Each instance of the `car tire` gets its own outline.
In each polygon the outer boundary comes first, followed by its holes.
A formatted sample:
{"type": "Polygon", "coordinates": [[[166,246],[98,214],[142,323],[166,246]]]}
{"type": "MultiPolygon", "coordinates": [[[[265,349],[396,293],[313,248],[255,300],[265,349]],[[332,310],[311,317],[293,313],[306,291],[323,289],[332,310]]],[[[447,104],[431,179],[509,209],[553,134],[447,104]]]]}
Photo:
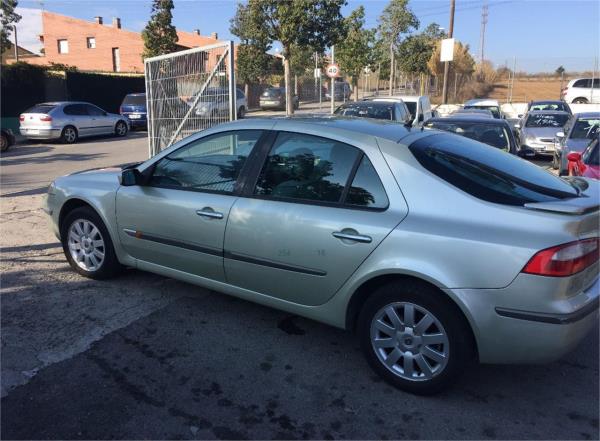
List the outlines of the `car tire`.
{"type": "Polygon", "coordinates": [[[552,169],[557,170],[559,167],[559,160],[557,155],[555,153],[552,158],[552,169]]]}
{"type": "Polygon", "coordinates": [[[588,102],[589,101],[585,98],[581,97],[577,98],[576,98],[571,102],[574,104],[587,104],[588,102]]]}
{"type": "Polygon", "coordinates": [[[111,238],[104,223],[98,214],[90,207],[79,207],[68,213],[62,223],[60,234],[63,250],[68,262],[75,271],[85,277],[95,279],[106,279],[114,277],[122,271],[123,267],[118,260],[115,253],[111,238]]]}
{"type": "Polygon", "coordinates": [[[64,127],[61,133],[61,141],[66,144],[73,144],[77,142],[78,140],[78,133],[76,128],[72,126],[67,126],[65,127],[64,127]]]}
{"type": "Polygon", "coordinates": [[[127,134],[129,129],[128,128],[127,124],[123,121],[122,122],[121,120],[116,123],[115,128],[115,135],[119,137],[125,137],[127,134]]]}
{"type": "Polygon", "coordinates": [[[299,102],[295,102],[294,105],[294,110],[298,110],[299,108],[299,102]]]}
{"type": "Polygon", "coordinates": [[[245,107],[243,106],[241,106],[238,111],[237,114],[237,119],[243,119],[245,115],[245,107]]]}
{"type": "Polygon", "coordinates": [[[398,388],[417,395],[429,395],[437,393],[450,386],[463,371],[473,357],[474,347],[469,327],[459,309],[433,287],[418,281],[407,280],[386,284],[375,291],[366,301],[360,312],[357,330],[363,352],[371,368],[389,383],[398,388]],[[391,318],[390,311],[396,312],[396,317],[391,318]]]}
{"type": "Polygon", "coordinates": [[[3,134],[5,133],[2,133],[0,137],[0,152],[4,152],[8,150],[9,146],[9,142],[8,137],[3,134]]]}

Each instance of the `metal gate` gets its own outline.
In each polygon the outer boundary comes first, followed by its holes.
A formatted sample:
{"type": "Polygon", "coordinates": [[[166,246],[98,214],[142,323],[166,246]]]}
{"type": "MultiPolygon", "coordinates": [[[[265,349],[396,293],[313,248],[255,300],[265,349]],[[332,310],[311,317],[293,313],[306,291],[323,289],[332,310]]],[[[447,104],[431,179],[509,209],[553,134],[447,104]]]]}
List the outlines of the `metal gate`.
{"type": "Polygon", "coordinates": [[[153,156],[182,138],[220,123],[235,120],[237,115],[235,78],[234,77],[234,52],[232,40],[220,43],[145,59],[145,70],[149,149],[149,157],[153,156]]]}

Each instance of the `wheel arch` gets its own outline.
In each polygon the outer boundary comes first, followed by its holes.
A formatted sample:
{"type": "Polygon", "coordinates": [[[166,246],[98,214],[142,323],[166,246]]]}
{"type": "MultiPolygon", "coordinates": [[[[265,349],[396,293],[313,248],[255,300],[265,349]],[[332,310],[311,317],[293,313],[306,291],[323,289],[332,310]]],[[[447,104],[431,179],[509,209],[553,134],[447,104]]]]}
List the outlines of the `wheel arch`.
{"type": "Polygon", "coordinates": [[[345,322],[345,329],[355,332],[359,315],[364,304],[376,289],[382,286],[393,282],[404,281],[408,281],[415,282],[434,289],[439,294],[440,298],[444,299],[462,321],[469,333],[473,349],[475,352],[474,356],[478,359],[478,346],[477,342],[471,321],[457,300],[447,293],[439,286],[430,280],[415,275],[400,273],[388,273],[375,276],[363,282],[352,294],[347,304],[345,322]]]}

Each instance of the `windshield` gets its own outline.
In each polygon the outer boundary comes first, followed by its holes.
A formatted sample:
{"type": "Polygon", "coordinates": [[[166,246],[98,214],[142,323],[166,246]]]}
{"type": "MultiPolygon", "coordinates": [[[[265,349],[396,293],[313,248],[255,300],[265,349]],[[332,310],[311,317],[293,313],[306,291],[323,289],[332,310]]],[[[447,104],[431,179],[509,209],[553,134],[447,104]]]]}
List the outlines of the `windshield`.
{"type": "Polygon", "coordinates": [[[583,162],[588,165],[598,166],[600,165],[599,161],[600,141],[600,137],[597,137],[584,152],[582,156],[583,162]]]}
{"type": "Polygon", "coordinates": [[[393,104],[386,105],[370,103],[352,104],[340,107],[335,112],[336,115],[350,116],[389,120],[393,119],[393,104]]]}
{"type": "Polygon", "coordinates": [[[486,201],[508,205],[521,206],[529,202],[540,202],[577,197],[578,193],[573,186],[536,165],[512,155],[507,155],[493,148],[484,147],[479,143],[449,134],[438,134],[419,139],[409,146],[409,149],[424,168],[463,191],[473,196],[486,201]]]}
{"type": "Polygon", "coordinates": [[[579,118],[575,123],[570,135],[570,139],[591,139],[597,134],[600,127],[600,118],[579,118]]]}
{"type": "Polygon", "coordinates": [[[564,126],[569,119],[569,115],[555,114],[535,114],[528,117],[525,127],[552,127],[559,128],[564,126]]]}
{"type": "Polygon", "coordinates": [[[125,105],[130,105],[145,106],[146,104],[146,95],[144,94],[142,95],[127,95],[124,99],[122,104],[125,105]]]}
{"type": "Polygon", "coordinates": [[[500,110],[498,106],[492,106],[476,105],[473,105],[469,106],[465,106],[464,109],[477,109],[488,110],[492,113],[495,118],[500,118],[500,110]]]}
{"type": "Polygon", "coordinates": [[[430,129],[438,129],[454,133],[492,146],[506,151],[510,151],[510,138],[505,128],[496,124],[476,123],[467,121],[463,122],[453,121],[430,121],[425,124],[425,128],[430,129]]]}

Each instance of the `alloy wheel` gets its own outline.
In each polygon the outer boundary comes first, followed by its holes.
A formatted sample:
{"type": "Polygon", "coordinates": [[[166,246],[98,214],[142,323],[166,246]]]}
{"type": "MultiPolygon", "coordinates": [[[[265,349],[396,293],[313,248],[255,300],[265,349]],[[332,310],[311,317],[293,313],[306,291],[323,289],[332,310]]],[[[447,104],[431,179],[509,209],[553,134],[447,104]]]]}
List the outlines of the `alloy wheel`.
{"type": "Polygon", "coordinates": [[[442,324],[431,312],[419,305],[408,302],[396,302],[385,306],[376,313],[371,321],[370,334],[371,346],[380,362],[394,374],[405,380],[416,381],[427,381],[440,374],[447,365],[449,357],[449,342],[447,334],[442,324]]]}
{"type": "Polygon", "coordinates": [[[64,139],[69,143],[75,142],[77,135],[74,129],[69,127],[68,126],[65,130],[64,128],[64,139]]]}
{"type": "Polygon", "coordinates": [[[71,225],[68,231],[68,246],[70,254],[74,262],[82,269],[90,272],[97,271],[103,264],[106,250],[104,240],[100,231],[92,222],[86,219],[77,219],[71,225]]]}
{"type": "Polygon", "coordinates": [[[116,127],[116,131],[118,136],[123,136],[127,133],[127,129],[126,125],[123,122],[119,122],[116,127]]]}

